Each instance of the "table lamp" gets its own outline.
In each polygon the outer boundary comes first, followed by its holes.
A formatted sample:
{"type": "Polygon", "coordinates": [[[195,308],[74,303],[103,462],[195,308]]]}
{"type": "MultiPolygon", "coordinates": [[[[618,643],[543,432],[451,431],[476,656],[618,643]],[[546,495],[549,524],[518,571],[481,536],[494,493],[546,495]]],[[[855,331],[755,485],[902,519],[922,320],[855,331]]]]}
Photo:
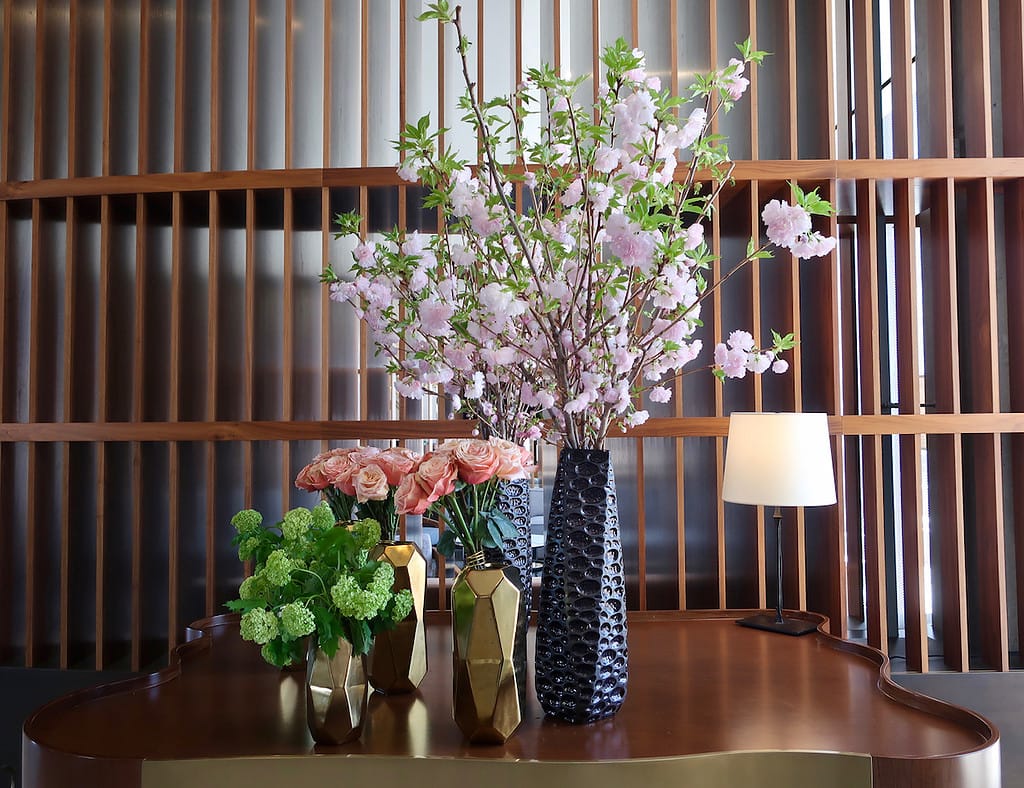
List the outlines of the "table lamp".
{"type": "Polygon", "coordinates": [[[825,413],[733,413],[730,417],[722,495],[724,501],[752,505],[773,506],[777,533],[777,601],[775,615],[762,614],[739,620],[740,625],[791,635],[803,635],[817,628],[816,623],[794,619],[784,620],[782,613],[782,507],[831,505],[837,503],[827,417],[825,413]]]}

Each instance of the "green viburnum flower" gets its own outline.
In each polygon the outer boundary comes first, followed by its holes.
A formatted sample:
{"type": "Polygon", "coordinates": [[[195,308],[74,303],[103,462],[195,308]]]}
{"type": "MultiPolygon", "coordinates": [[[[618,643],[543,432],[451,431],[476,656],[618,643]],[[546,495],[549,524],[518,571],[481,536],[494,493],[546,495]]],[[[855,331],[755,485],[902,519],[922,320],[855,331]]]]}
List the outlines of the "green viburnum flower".
{"type": "Polygon", "coordinates": [[[380,542],[381,534],[381,527],[378,521],[371,518],[367,518],[354,523],[351,529],[357,540],[361,549],[366,550],[370,549],[380,542]]]}
{"type": "Polygon", "coordinates": [[[269,643],[264,645],[261,650],[261,655],[265,661],[271,664],[276,664],[274,651],[269,643]]]}
{"type": "Polygon", "coordinates": [[[281,527],[282,534],[285,540],[294,541],[302,538],[307,534],[313,521],[313,515],[308,509],[300,507],[289,511],[285,515],[281,527]]]}
{"type": "Polygon", "coordinates": [[[272,552],[268,557],[265,565],[259,574],[271,585],[280,587],[285,585],[289,582],[292,570],[295,568],[295,564],[287,555],[284,550],[279,549],[272,552]]]}
{"type": "Polygon", "coordinates": [[[333,527],[335,523],[335,517],[327,501],[322,501],[311,511],[312,519],[311,527],[316,530],[324,531],[333,527]]]}
{"type": "Polygon", "coordinates": [[[251,537],[241,540],[238,549],[238,556],[240,560],[244,561],[253,557],[256,553],[260,545],[261,541],[258,537],[251,537]]]}
{"type": "Polygon", "coordinates": [[[260,530],[262,522],[262,515],[254,510],[248,509],[237,512],[231,519],[231,523],[240,536],[252,536],[260,530]]]}
{"type": "Polygon", "coordinates": [[[369,619],[376,615],[387,602],[390,594],[387,590],[383,593],[371,589],[363,590],[354,578],[348,575],[343,575],[331,589],[330,593],[333,602],[342,616],[357,619],[369,619]]]}
{"type": "Polygon", "coordinates": [[[390,592],[394,583],[394,569],[392,565],[386,562],[381,562],[375,570],[372,579],[369,584],[369,590],[375,593],[390,592]]]}
{"type": "Polygon", "coordinates": [[[408,589],[405,589],[395,594],[392,601],[389,605],[389,610],[391,619],[396,622],[404,620],[410,613],[413,607],[413,598],[411,593],[408,589]]]}
{"type": "Polygon", "coordinates": [[[240,631],[243,639],[260,644],[265,644],[279,635],[279,627],[277,618],[271,611],[260,608],[255,608],[242,615],[240,623],[240,631]]]}
{"type": "Polygon", "coordinates": [[[261,599],[265,599],[269,590],[263,578],[257,574],[246,578],[242,582],[239,588],[239,598],[243,600],[261,599]]]}
{"type": "Polygon", "coordinates": [[[281,610],[281,625],[284,633],[293,638],[303,637],[313,632],[317,626],[313,613],[300,602],[293,602],[284,606],[281,610]]]}

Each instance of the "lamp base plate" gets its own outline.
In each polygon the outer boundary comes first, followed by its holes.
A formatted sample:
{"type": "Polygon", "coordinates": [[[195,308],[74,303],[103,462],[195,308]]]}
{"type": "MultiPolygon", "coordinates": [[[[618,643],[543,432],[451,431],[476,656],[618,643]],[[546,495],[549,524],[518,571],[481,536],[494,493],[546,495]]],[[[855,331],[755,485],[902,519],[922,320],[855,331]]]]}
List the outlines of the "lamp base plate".
{"type": "Polygon", "coordinates": [[[777,623],[775,614],[761,614],[737,620],[737,625],[794,636],[801,636],[817,630],[817,623],[801,619],[789,618],[777,623]]]}

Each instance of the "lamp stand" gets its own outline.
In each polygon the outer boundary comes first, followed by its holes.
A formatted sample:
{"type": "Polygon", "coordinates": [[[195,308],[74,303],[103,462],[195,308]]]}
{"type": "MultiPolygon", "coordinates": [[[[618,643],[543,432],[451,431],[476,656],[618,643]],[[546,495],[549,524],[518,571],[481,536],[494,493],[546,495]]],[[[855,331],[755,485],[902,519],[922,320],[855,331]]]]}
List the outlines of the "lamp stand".
{"type": "Polygon", "coordinates": [[[742,626],[795,636],[807,634],[817,629],[817,623],[800,619],[784,619],[782,614],[783,600],[782,559],[782,513],[780,507],[775,507],[773,516],[776,524],[777,538],[777,595],[775,615],[767,614],[761,614],[738,620],[737,623],[742,626]]]}

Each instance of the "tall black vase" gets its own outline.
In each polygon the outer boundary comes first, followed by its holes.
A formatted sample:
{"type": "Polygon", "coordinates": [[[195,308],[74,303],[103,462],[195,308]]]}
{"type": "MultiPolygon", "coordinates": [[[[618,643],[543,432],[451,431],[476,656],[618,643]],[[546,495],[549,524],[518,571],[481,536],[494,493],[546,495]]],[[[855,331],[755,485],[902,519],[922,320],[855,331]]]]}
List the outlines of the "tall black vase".
{"type": "Polygon", "coordinates": [[[559,456],[548,521],[536,641],[535,668],[538,700],[547,714],[574,723],[586,723],[615,715],[625,698],[628,673],[628,659],[625,590],[614,477],[608,451],[563,449],[559,456]]]}
{"type": "Polygon", "coordinates": [[[532,593],[532,556],[530,514],[530,479],[521,479],[517,480],[499,480],[497,508],[516,526],[516,537],[512,539],[505,539],[501,548],[485,548],[485,557],[488,562],[499,563],[506,561],[514,567],[517,572],[523,588],[524,609],[529,613],[532,593]]]}

